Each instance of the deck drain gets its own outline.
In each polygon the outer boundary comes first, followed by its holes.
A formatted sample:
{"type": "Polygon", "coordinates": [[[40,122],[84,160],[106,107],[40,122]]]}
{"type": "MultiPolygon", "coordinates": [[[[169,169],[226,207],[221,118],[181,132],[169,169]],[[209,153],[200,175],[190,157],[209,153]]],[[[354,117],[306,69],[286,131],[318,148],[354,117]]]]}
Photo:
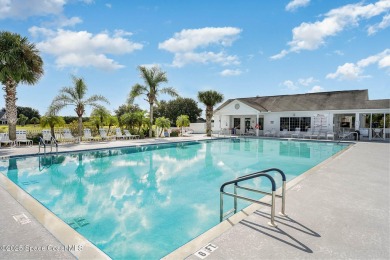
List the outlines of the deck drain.
{"type": "Polygon", "coordinates": [[[22,225],[30,223],[31,221],[23,212],[22,214],[14,215],[13,214],[13,218],[15,219],[15,221],[22,225]]]}
{"type": "Polygon", "coordinates": [[[76,229],[81,228],[85,226],[91,224],[84,218],[80,217],[72,219],[70,222],[66,223],[71,227],[76,230],[76,229]]]}

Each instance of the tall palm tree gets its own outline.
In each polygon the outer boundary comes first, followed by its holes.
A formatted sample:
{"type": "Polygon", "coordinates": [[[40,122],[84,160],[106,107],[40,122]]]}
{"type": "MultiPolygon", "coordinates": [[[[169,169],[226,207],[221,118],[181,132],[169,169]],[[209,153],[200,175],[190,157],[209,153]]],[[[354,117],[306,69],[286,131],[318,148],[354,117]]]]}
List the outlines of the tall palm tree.
{"type": "Polygon", "coordinates": [[[223,101],[224,97],[221,93],[214,91],[210,90],[208,91],[199,91],[198,94],[198,100],[203,103],[206,107],[206,130],[207,136],[211,137],[211,120],[213,116],[213,107],[217,104],[223,101]]]}
{"type": "Polygon", "coordinates": [[[150,107],[149,111],[150,123],[149,133],[149,137],[152,137],[153,113],[153,108],[154,104],[158,101],[157,98],[159,94],[167,94],[173,97],[179,97],[175,89],[171,87],[159,88],[161,83],[167,83],[168,81],[166,74],[166,72],[161,71],[159,67],[155,66],[149,69],[143,66],[139,66],[138,69],[139,69],[141,78],[144,80],[145,85],[135,84],[132,88],[129,95],[129,103],[132,104],[135,98],[144,95],[146,96],[145,100],[149,103],[150,107]]]}
{"type": "Polygon", "coordinates": [[[43,63],[38,50],[33,43],[30,43],[26,37],[22,37],[18,34],[5,31],[0,31],[0,81],[2,85],[4,85],[3,89],[5,92],[6,113],[9,129],[9,138],[15,141],[16,137],[17,110],[16,103],[16,89],[18,84],[21,83],[31,85],[35,84],[43,74],[43,63]]]}
{"type": "Polygon", "coordinates": [[[54,98],[51,105],[49,109],[50,113],[57,114],[58,111],[67,106],[75,106],[75,111],[78,117],[78,128],[79,136],[82,136],[82,117],[85,111],[85,106],[91,106],[95,108],[104,108],[97,102],[104,102],[108,104],[110,103],[104,96],[100,95],[93,95],[88,98],[85,97],[87,91],[87,87],[83,79],[72,75],[72,78],[74,85],[73,87],[65,87],[60,90],[60,94],[54,98]]]}

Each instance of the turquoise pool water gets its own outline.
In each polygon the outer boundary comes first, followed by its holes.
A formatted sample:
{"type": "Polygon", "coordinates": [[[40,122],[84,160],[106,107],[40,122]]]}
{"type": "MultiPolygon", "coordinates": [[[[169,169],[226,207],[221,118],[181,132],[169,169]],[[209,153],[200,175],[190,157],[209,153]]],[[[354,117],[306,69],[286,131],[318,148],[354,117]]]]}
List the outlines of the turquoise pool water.
{"type": "MultiPolygon", "coordinates": [[[[157,259],[162,257],[219,223],[219,188],[222,183],[242,175],[273,167],[279,168],[285,172],[288,180],[292,179],[333,155],[347,146],[332,143],[287,141],[243,138],[235,140],[220,140],[154,145],[109,150],[89,151],[45,157],[23,157],[0,161],[0,171],[63,220],[114,259],[157,259]]],[[[268,188],[268,182],[257,179],[248,181],[249,186],[268,188]]],[[[275,175],[277,186],[282,185],[279,176],[275,175]]],[[[241,209],[248,204],[240,204],[241,209]]],[[[225,203],[230,200],[226,196],[225,203]]]]}

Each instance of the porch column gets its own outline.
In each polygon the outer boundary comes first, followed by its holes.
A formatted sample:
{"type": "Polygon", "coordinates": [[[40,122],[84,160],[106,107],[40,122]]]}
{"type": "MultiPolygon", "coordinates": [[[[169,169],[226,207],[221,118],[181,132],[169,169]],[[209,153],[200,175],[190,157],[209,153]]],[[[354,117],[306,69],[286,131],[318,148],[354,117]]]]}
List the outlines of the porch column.
{"type": "Polygon", "coordinates": [[[360,129],[360,113],[355,113],[355,131],[360,129]]]}
{"type": "MultiPolygon", "coordinates": [[[[256,117],[256,125],[258,125],[259,119],[259,115],[257,112],[256,117]]],[[[260,129],[256,128],[256,136],[259,136],[259,130],[260,129]]]]}

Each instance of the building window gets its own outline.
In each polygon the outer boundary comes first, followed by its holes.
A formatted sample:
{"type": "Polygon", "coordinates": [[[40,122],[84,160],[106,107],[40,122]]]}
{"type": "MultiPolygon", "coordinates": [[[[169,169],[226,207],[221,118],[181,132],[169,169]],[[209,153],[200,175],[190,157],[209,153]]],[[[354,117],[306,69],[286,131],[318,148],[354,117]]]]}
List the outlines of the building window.
{"type": "Polygon", "coordinates": [[[301,131],[306,132],[309,127],[310,129],[311,125],[311,118],[309,117],[281,117],[280,120],[280,131],[283,131],[283,129],[287,129],[289,131],[295,131],[296,128],[300,128],[301,131]]]}

